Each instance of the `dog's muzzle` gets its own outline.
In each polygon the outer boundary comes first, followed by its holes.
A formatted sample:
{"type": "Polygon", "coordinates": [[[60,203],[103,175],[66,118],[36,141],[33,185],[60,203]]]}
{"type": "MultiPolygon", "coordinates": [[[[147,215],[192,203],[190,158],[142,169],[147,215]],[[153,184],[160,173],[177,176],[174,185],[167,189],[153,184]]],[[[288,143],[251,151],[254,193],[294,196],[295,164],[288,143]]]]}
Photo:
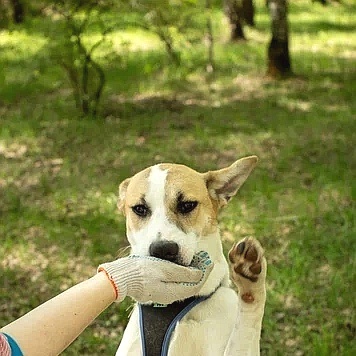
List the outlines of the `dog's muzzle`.
{"type": "Polygon", "coordinates": [[[178,262],[179,252],[179,246],[176,242],[170,241],[163,241],[162,240],[158,241],[152,242],[149,248],[149,252],[150,256],[156,257],[162,259],[167,260],[171,262],[177,263],[178,262]]]}

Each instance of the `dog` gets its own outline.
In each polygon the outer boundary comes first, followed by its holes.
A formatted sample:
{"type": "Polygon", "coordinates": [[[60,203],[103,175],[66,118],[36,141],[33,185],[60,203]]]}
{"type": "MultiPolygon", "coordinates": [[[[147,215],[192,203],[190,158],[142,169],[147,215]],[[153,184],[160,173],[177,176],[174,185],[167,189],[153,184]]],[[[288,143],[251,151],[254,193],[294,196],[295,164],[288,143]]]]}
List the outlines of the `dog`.
{"type": "MultiPolygon", "coordinates": [[[[250,236],[234,244],[228,254],[229,265],[224,255],[220,237],[217,218],[219,210],[228,203],[237,192],[255,167],[258,160],[256,156],[250,156],[238,160],[228,167],[218,170],[200,173],[184,165],[163,163],[152,166],[123,181],[119,187],[118,209],[125,215],[128,240],[134,255],[153,256],[189,267],[195,252],[206,251],[215,265],[196,298],[202,298],[201,302],[192,308],[176,325],[167,347],[169,356],[215,356],[260,355],[260,335],[266,297],[265,284],[267,265],[263,249],[258,241],[250,236]],[[237,287],[238,293],[231,287],[230,278],[237,287]]],[[[116,355],[120,356],[135,355],[148,355],[143,349],[139,306],[135,305],[116,355]]],[[[153,322],[157,321],[159,326],[159,313],[165,313],[164,307],[152,306],[153,322]]],[[[150,338],[155,338],[156,331],[151,331],[150,338]]]]}

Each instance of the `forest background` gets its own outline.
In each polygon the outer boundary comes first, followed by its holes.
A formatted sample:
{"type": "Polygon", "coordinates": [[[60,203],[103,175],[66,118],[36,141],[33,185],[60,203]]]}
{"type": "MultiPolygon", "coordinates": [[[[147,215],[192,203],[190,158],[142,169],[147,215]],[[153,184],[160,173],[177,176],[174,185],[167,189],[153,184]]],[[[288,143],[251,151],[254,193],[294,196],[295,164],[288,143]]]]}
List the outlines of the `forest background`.
{"type": "MultiPolygon", "coordinates": [[[[239,194],[221,214],[220,223],[225,253],[234,241],[248,235],[257,237],[265,248],[268,261],[268,296],[262,334],[262,355],[356,355],[355,286],[356,231],[355,227],[356,37],[356,4],[351,0],[313,2],[309,0],[289,1],[288,13],[279,13],[288,17],[288,38],[289,70],[279,73],[271,69],[268,56],[272,35],[271,2],[287,10],[287,1],[254,1],[253,25],[245,17],[239,18],[244,38],[231,38],[236,25],[221,1],[0,1],[0,7],[0,325],[4,325],[74,284],[92,275],[98,264],[123,254],[126,246],[124,218],[116,212],[117,187],[122,180],[146,167],[159,162],[183,163],[201,171],[224,167],[240,157],[251,154],[259,155],[259,164],[239,194]]],[[[127,301],[109,308],[65,351],[64,355],[114,355],[133,303],[127,301]]]]}

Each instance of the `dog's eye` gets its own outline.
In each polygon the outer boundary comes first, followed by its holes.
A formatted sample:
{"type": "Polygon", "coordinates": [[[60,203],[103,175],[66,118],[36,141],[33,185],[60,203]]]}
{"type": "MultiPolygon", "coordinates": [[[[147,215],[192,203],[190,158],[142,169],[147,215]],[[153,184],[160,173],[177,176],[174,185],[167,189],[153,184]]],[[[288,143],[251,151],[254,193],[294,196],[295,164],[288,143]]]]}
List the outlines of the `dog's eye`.
{"type": "Polygon", "coordinates": [[[177,206],[177,209],[179,213],[183,214],[187,214],[194,210],[198,204],[198,202],[196,201],[186,201],[184,202],[179,202],[177,206]]]}
{"type": "Polygon", "coordinates": [[[142,204],[140,204],[133,206],[132,209],[135,214],[141,217],[146,217],[149,213],[149,208],[146,206],[142,204]]]}

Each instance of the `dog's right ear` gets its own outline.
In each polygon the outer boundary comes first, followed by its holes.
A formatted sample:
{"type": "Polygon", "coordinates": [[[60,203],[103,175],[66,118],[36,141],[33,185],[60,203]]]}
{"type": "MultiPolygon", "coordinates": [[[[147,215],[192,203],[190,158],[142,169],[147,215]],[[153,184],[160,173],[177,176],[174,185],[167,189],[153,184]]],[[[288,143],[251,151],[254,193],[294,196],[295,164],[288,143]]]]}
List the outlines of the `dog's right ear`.
{"type": "Polygon", "coordinates": [[[126,178],[119,186],[119,195],[117,203],[117,206],[120,212],[122,212],[125,216],[125,208],[124,210],[125,204],[126,194],[128,186],[130,182],[131,178],[126,178]]]}
{"type": "Polygon", "coordinates": [[[230,166],[226,168],[215,171],[210,171],[204,174],[203,176],[206,182],[209,193],[212,198],[218,203],[218,207],[221,207],[227,204],[230,199],[235,195],[257,164],[258,158],[255,156],[250,156],[241,159],[237,161],[230,166]]]}

